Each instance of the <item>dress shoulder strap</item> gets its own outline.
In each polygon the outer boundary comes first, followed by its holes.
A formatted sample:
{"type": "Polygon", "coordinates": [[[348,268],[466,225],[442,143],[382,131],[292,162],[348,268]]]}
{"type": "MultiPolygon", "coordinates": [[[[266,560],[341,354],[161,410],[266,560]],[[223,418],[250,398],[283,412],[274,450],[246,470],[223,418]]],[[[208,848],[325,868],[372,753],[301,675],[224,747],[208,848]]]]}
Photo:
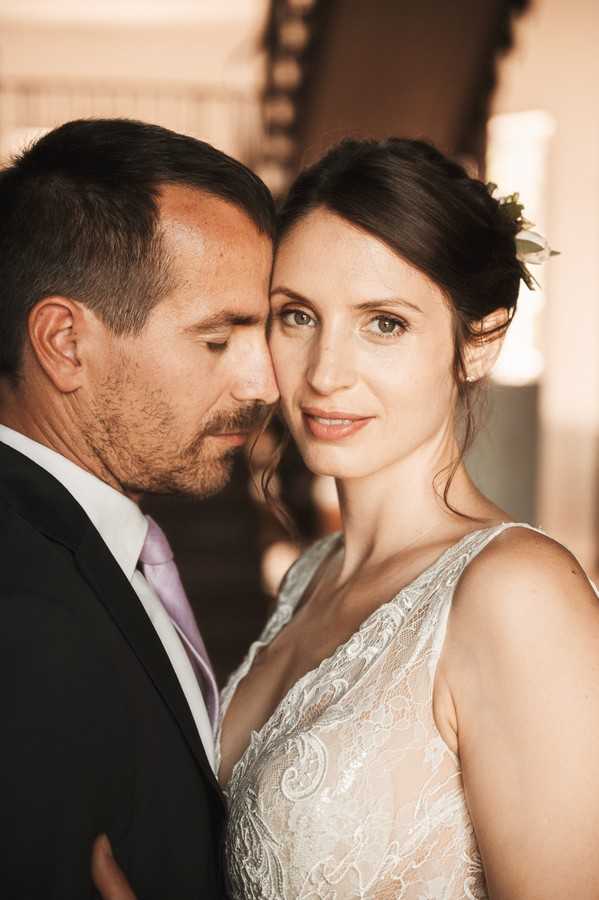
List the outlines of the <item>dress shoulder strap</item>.
{"type": "MultiPolygon", "coordinates": [[[[475,532],[476,540],[467,560],[466,565],[476,556],[497,536],[505,531],[509,528],[525,528],[547,537],[547,533],[540,528],[531,525],[527,523],[513,522],[507,522],[481,532],[475,532]]],[[[599,597],[599,590],[597,586],[587,573],[585,572],[587,579],[595,592],[599,597]]]]}
{"type": "Polygon", "coordinates": [[[544,534],[542,530],[527,523],[510,521],[501,523],[492,527],[473,532],[466,536],[458,546],[463,546],[466,552],[468,562],[475,558],[492,540],[509,529],[516,528],[522,528],[544,534]]]}
{"type": "Polygon", "coordinates": [[[297,604],[318,568],[323,561],[331,552],[340,539],[340,531],[325,536],[315,542],[291,565],[283,579],[278,595],[278,604],[290,604],[293,608],[297,604]]]}
{"type": "Polygon", "coordinates": [[[527,523],[517,522],[504,522],[496,525],[469,533],[448,551],[448,560],[443,560],[446,564],[443,568],[450,568],[453,576],[452,580],[456,581],[471,561],[477,557],[482,551],[487,546],[497,537],[509,529],[516,528],[523,528],[543,534],[542,530],[527,523]]]}
{"type": "Polygon", "coordinates": [[[527,523],[513,522],[504,522],[489,528],[477,530],[466,535],[444,555],[434,581],[434,585],[429,586],[429,593],[433,593],[441,583],[446,589],[443,595],[444,602],[436,609],[437,621],[432,644],[433,652],[433,672],[440,655],[445,637],[448,618],[452,603],[454,590],[461,576],[471,561],[498,536],[511,528],[525,528],[543,534],[542,530],[534,527],[527,523]]]}

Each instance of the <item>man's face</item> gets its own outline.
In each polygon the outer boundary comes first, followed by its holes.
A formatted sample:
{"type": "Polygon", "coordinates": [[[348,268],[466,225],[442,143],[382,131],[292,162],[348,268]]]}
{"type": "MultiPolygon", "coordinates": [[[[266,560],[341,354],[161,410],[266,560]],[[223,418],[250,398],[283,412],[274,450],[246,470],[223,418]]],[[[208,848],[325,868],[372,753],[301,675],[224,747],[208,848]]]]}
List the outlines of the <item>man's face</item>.
{"type": "Polygon", "coordinates": [[[127,493],[174,493],[203,497],[220,490],[229,479],[234,452],[248,440],[248,434],[278,397],[265,336],[272,251],[270,240],[258,231],[247,215],[231,204],[191,188],[166,185],[160,196],[160,223],[172,278],[171,292],[153,309],[140,335],[119,337],[106,330],[101,351],[91,362],[91,416],[85,427],[103,465],[127,493]]]}

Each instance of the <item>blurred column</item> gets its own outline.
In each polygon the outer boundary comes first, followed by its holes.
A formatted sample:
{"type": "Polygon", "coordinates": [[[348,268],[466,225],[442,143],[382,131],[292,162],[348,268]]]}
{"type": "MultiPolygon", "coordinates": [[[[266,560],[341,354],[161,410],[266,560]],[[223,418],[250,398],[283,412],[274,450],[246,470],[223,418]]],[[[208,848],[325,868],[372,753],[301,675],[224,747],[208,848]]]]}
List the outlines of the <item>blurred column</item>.
{"type": "MultiPolygon", "coordinates": [[[[541,334],[541,321],[545,297],[544,285],[551,272],[552,260],[549,266],[529,266],[538,284],[533,292],[521,283],[516,315],[509,329],[490,384],[486,420],[468,460],[469,469],[479,487],[517,520],[538,523],[539,519],[536,500],[539,444],[539,383],[544,367],[541,334]]],[[[488,125],[486,177],[498,185],[495,196],[504,196],[517,191],[524,206],[524,215],[542,233],[547,233],[547,164],[555,125],[551,115],[537,110],[493,116],[488,125]]]]}
{"type": "Polygon", "coordinates": [[[502,65],[495,112],[511,113],[540,108],[552,116],[556,127],[548,162],[546,196],[550,244],[562,253],[547,266],[542,344],[545,363],[540,396],[540,450],[538,488],[538,520],[548,532],[571,547],[586,567],[593,569],[598,564],[597,541],[599,429],[599,59],[596,51],[599,39],[599,8],[594,0],[537,0],[529,16],[517,25],[515,51],[502,65]]]}

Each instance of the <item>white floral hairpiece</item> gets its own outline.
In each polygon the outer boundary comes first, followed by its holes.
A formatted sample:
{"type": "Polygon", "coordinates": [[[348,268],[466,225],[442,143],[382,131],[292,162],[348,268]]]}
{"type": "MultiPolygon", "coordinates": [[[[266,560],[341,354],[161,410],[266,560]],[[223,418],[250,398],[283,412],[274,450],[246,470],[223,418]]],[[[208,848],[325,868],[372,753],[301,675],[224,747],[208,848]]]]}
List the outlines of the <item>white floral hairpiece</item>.
{"type": "MultiPolygon", "coordinates": [[[[523,279],[529,289],[534,290],[534,286],[538,283],[527,268],[529,264],[542,264],[553,256],[559,255],[558,251],[552,250],[546,238],[533,230],[534,224],[526,219],[523,214],[524,206],[521,202],[518,191],[509,195],[495,198],[499,204],[502,213],[518,230],[515,236],[517,258],[523,265],[523,279]]],[[[497,189],[497,184],[490,182],[485,185],[492,196],[497,189]]]]}

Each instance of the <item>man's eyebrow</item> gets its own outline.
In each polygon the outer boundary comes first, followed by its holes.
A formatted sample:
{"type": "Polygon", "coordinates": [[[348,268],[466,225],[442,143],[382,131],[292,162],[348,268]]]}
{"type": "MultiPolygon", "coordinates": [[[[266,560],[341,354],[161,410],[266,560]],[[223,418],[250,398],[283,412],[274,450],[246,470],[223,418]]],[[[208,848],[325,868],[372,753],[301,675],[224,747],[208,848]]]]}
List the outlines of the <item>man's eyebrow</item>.
{"type": "Polygon", "coordinates": [[[186,327],[184,331],[189,333],[206,332],[213,332],[236,326],[250,326],[262,324],[266,321],[265,316],[255,315],[241,315],[236,313],[224,311],[219,311],[196,322],[186,327]]]}
{"type": "MultiPolygon", "coordinates": [[[[354,305],[352,308],[359,311],[366,311],[372,309],[376,309],[387,306],[403,307],[407,307],[420,314],[423,314],[422,309],[414,303],[399,297],[394,298],[384,298],[365,301],[354,305]]],[[[277,294],[281,294],[297,302],[311,304],[310,300],[299,293],[283,286],[274,288],[271,292],[271,296],[277,294]]]]}

